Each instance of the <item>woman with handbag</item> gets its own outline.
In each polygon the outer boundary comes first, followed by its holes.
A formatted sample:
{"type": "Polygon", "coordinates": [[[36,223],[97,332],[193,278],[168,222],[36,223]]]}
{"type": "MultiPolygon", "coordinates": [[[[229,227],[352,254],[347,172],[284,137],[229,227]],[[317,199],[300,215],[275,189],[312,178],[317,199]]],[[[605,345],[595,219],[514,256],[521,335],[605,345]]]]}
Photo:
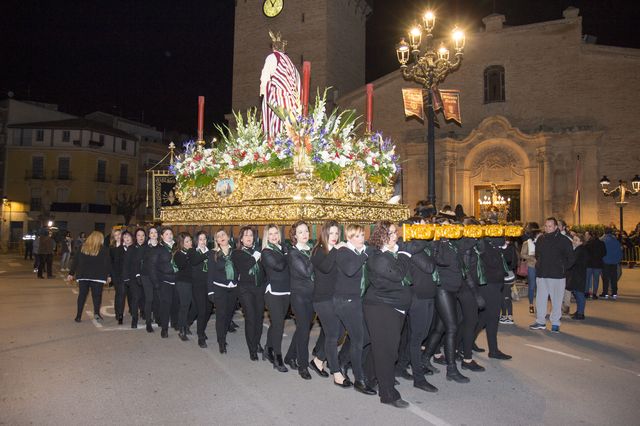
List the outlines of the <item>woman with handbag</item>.
{"type": "Polygon", "coordinates": [[[539,226],[536,222],[532,222],[527,225],[526,230],[527,239],[523,242],[520,253],[520,257],[526,261],[527,269],[528,294],[529,306],[529,313],[533,314],[535,313],[534,300],[536,289],[536,269],[535,242],[540,234],[541,232],[539,226]]]}

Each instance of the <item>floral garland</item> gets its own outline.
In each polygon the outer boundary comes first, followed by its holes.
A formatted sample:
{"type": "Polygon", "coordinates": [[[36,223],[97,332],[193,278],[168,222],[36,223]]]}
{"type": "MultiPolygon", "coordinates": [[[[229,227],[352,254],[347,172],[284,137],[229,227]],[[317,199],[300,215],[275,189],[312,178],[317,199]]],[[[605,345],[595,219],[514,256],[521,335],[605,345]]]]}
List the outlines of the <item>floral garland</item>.
{"type": "Polygon", "coordinates": [[[262,130],[261,121],[255,108],[249,109],[245,117],[239,113],[233,113],[237,124],[235,131],[226,126],[215,126],[221,136],[220,142],[212,149],[196,149],[192,141],[185,144],[185,150],[170,169],[176,176],[179,186],[207,186],[223,170],[238,170],[245,174],[263,170],[281,170],[291,168],[296,149],[305,149],[311,161],[315,174],[324,181],[331,182],[338,178],[344,169],[354,167],[361,169],[373,183],[389,184],[399,171],[399,160],[391,140],[378,133],[357,137],[356,132],[361,125],[354,110],[334,111],[326,115],[326,89],[323,95],[319,94],[307,117],[297,116],[282,108],[270,106],[285,123],[284,130],[274,138],[266,138],[262,130]]]}

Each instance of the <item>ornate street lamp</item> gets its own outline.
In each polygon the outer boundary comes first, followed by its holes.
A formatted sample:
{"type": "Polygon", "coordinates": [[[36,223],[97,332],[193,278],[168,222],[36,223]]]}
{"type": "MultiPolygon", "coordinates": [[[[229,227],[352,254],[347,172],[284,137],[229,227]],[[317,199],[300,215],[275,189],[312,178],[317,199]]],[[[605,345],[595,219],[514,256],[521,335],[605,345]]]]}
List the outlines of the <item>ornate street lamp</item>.
{"type": "Polygon", "coordinates": [[[409,43],[403,38],[396,47],[396,51],[402,74],[405,80],[418,82],[428,92],[427,107],[427,132],[428,154],[428,190],[427,201],[435,206],[436,197],[435,192],[435,143],[434,128],[435,116],[433,105],[432,89],[445,80],[446,76],[459,68],[462,59],[465,40],[464,32],[456,28],[452,31],[451,36],[455,53],[453,61],[449,59],[449,51],[443,43],[436,51],[434,44],[432,31],[435,25],[435,14],[431,11],[427,11],[422,17],[422,24],[411,28],[408,35],[409,43]],[[419,49],[424,39],[424,48],[419,49]],[[408,65],[412,57],[412,63],[408,65]]]}
{"type": "Polygon", "coordinates": [[[611,182],[605,175],[600,181],[601,188],[604,196],[618,197],[616,203],[619,208],[619,215],[620,231],[624,231],[623,224],[623,208],[629,203],[625,200],[627,196],[637,196],[640,192],[640,177],[637,173],[632,180],[632,188],[627,187],[627,182],[620,180],[618,186],[610,190],[608,189],[611,182]]]}

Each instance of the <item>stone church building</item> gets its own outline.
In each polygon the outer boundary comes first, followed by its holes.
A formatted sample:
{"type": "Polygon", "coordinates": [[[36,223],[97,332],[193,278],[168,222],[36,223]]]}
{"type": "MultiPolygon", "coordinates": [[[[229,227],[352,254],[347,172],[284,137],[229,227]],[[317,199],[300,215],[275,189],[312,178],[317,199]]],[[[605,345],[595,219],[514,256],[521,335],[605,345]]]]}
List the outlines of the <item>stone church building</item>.
{"type": "MultiPolygon", "coordinates": [[[[494,14],[483,18],[484,27],[481,31],[467,34],[462,65],[439,88],[460,90],[463,125],[446,123],[440,113],[436,136],[436,194],[438,206],[461,203],[468,214],[479,214],[478,198],[494,183],[502,194],[511,198],[512,218],[524,221],[540,221],[550,215],[564,218],[570,223],[618,223],[618,209],[613,199],[602,196],[599,183],[601,176],[607,175],[615,188],[619,179],[629,182],[640,170],[640,108],[637,103],[640,92],[640,50],[593,44],[583,33],[578,9],[569,7],[558,20],[511,27],[505,26],[505,15],[494,14]],[[577,169],[581,188],[580,217],[573,211],[577,169]]],[[[236,10],[233,99],[232,109],[236,110],[259,104],[257,75],[269,50],[268,29],[280,30],[288,41],[288,53],[297,65],[306,59],[312,62],[312,87],[333,86],[333,99],[340,108],[354,108],[363,114],[365,105],[364,52],[366,15],[371,11],[364,0],[303,0],[287,5],[276,18],[266,18],[256,3],[238,0],[236,10]],[[250,40],[266,40],[249,47],[250,40]]],[[[397,146],[403,162],[401,180],[403,202],[413,207],[417,201],[427,198],[427,168],[426,125],[417,119],[404,117],[401,88],[419,87],[396,71],[374,81],[374,128],[391,137],[397,146]]],[[[640,197],[631,199],[625,210],[625,228],[630,231],[640,219],[640,201],[640,197]]]]}

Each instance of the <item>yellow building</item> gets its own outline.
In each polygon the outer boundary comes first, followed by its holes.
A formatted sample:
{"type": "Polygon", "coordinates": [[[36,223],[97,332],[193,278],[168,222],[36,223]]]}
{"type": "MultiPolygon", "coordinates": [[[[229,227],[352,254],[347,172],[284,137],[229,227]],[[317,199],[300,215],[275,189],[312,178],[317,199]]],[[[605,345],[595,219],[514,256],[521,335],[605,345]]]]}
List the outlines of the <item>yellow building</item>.
{"type": "MultiPolygon", "coordinates": [[[[47,225],[50,220],[57,228],[69,230],[74,236],[81,232],[89,232],[95,230],[108,230],[114,225],[122,222],[123,216],[112,205],[112,201],[117,194],[138,192],[138,142],[135,136],[100,122],[81,118],[68,119],[8,124],[5,134],[4,196],[11,206],[10,230],[11,240],[16,241],[18,235],[47,225]]],[[[3,215],[7,215],[8,209],[5,205],[2,210],[3,215]]],[[[10,239],[6,233],[0,237],[6,241],[10,239]]]]}

